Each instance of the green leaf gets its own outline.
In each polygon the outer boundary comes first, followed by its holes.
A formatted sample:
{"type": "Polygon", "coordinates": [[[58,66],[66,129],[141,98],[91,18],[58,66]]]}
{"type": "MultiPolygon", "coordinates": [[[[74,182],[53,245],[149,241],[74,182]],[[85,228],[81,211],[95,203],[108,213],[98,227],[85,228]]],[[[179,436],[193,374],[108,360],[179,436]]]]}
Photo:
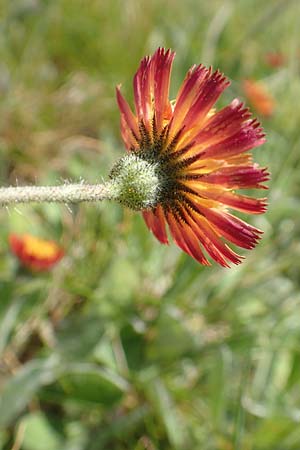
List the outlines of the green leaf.
{"type": "Polygon", "coordinates": [[[144,424],[150,414],[149,406],[145,405],[140,405],[142,406],[137,406],[134,410],[127,412],[111,421],[111,422],[102,427],[93,434],[88,446],[83,450],[98,450],[112,447],[103,447],[109,442],[115,441],[119,439],[126,442],[128,441],[128,435],[129,435],[139,428],[139,426],[144,424]]]}
{"type": "Polygon", "coordinates": [[[84,363],[75,363],[68,365],[68,370],[60,379],[60,386],[53,387],[53,395],[58,396],[78,402],[94,404],[108,404],[110,405],[120,399],[121,396],[128,390],[129,386],[128,382],[111,370],[105,368],[101,368],[94,364],[84,363]]]}
{"type": "Polygon", "coordinates": [[[163,382],[159,377],[150,384],[147,390],[151,401],[153,403],[158,415],[159,415],[165,426],[166,431],[169,440],[175,449],[183,449],[186,442],[185,436],[181,421],[175,405],[170,393],[165,386],[163,382]]]}
{"type": "Polygon", "coordinates": [[[49,422],[46,416],[41,412],[36,412],[23,417],[22,424],[24,428],[24,433],[22,445],[22,449],[27,450],[61,450],[64,446],[63,440],[61,435],[57,432],[49,422]]]}
{"type": "Polygon", "coordinates": [[[98,316],[86,316],[86,317],[79,315],[78,316],[72,315],[65,320],[58,334],[58,344],[57,349],[59,353],[69,360],[83,358],[90,354],[101,339],[104,329],[103,324],[98,316]]]}
{"type": "Polygon", "coordinates": [[[121,329],[120,337],[121,335],[122,344],[126,358],[127,363],[130,369],[136,370],[142,366],[143,366],[145,358],[145,339],[143,333],[137,333],[132,324],[128,323],[121,329]]]}
{"type": "Polygon", "coordinates": [[[183,322],[181,317],[177,315],[175,310],[171,307],[167,306],[162,308],[160,317],[157,319],[156,330],[157,335],[155,341],[149,344],[147,349],[149,357],[155,361],[157,359],[162,360],[164,364],[182,356],[184,353],[192,351],[195,347],[192,334],[187,329],[183,322]],[[177,345],[174,345],[175,341],[177,345]]]}
{"type": "Polygon", "coordinates": [[[3,314],[1,318],[0,325],[0,354],[2,353],[9,339],[9,337],[16,323],[18,315],[22,307],[23,303],[23,299],[18,298],[11,303],[3,314]]]}
{"type": "Polygon", "coordinates": [[[6,382],[3,388],[0,400],[0,426],[8,426],[28,404],[41,387],[54,381],[61,372],[62,370],[60,359],[54,355],[44,360],[36,360],[31,362],[24,366],[19,372],[6,382]]]}

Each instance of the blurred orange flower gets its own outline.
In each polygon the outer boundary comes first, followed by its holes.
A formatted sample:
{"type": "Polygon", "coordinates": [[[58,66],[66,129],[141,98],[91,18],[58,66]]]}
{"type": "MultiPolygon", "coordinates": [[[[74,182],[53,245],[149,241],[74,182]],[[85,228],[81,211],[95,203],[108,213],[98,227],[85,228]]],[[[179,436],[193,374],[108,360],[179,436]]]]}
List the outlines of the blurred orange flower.
{"type": "Polygon", "coordinates": [[[286,59],[283,53],[272,51],[274,52],[270,52],[266,53],[264,57],[265,61],[266,64],[271,67],[276,68],[282,67],[285,63],[286,59]]]}
{"type": "Polygon", "coordinates": [[[17,257],[23,266],[33,271],[46,271],[52,268],[55,264],[59,262],[64,255],[64,251],[58,244],[53,241],[41,239],[28,234],[17,235],[15,234],[9,234],[9,242],[11,250],[17,257]]]}
{"type": "Polygon", "coordinates": [[[253,80],[243,80],[242,86],[244,93],[247,98],[252,105],[261,116],[267,117],[271,117],[274,112],[275,108],[275,100],[267,90],[266,86],[262,82],[258,82],[253,80]]]}

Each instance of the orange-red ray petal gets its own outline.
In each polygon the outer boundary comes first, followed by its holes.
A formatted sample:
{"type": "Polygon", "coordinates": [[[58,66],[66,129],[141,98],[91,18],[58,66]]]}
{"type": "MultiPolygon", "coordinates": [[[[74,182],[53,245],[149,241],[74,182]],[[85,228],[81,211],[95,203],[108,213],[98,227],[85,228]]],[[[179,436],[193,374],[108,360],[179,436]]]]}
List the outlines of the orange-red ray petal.
{"type": "Polygon", "coordinates": [[[141,62],[139,67],[134,77],[133,85],[134,87],[134,97],[136,112],[139,121],[143,120],[144,123],[147,129],[150,130],[152,117],[152,106],[153,94],[152,90],[153,86],[153,70],[151,70],[151,57],[145,57],[141,62]]]}
{"type": "Polygon", "coordinates": [[[194,205],[198,212],[204,216],[218,230],[218,232],[228,240],[238,246],[247,249],[251,249],[256,246],[257,243],[261,236],[262,231],[256,228],[245,222],[241,219],[236,217],[230,213],[213,208],[206,208],[201,205],[194,205]]]}
{"type": "Polygon", "coordinates": [[[217,70],[213,73],[206,79],[202,83],[197,96],[190,108],[183,121],[182,126],[186,126],[186,130],[190,130],[189,134],[191,141],[198,132],[198,128],[200,124],[206,116],[217,100],[221,94],[226,88],[230,84],[224,75],[217,70]],[[192,129],[197,125],[196,129],[192,130],[192,129]]]}
{"type": "Polygon", "coordinates": [[[186,224],[181,223],[176,219],[172,213],[167,212],[166,217],[172,236],[175,242],[180,248],[199,262],[204,265],[210,265],[209,261],[204,256],[199,245],[198,240],[195,234],[191,228],[186,224]]]}
{"type": "Polygon", "coordinates": [[[128,150],[136,149],[137,147],[137,143],[131,131],[128,127],[123,116],[121,116],[120,121],[120,125],[121,135],[126,148],[128,150]]]}
{"type": "Polygon", "coordinates": [[[256,120],[248,121],[245,126],[241,127],[234,135],[228,137],[221,141],[206,148],[202,153],[201,158],[227,158],[246,151],[253,148],[257,147],[265,142],[265,138],[261,128],[256,120]]]}
{"type": "Polygon", "coordinates": [[[232,250],[221,240],[220,235],[214,229],[212,224],[207,221],[203,216],[198,214],[194,210],[189,210],[185,215],[185,217],[188,222],[198,238],[210,256],[217,262],[224,267],[229,267],[229,265],[224,258],[228,259],[231,263],[237,264],[241,263],[243,258],[232,250]]]}
{"type": "Polygon", "coordinates": [[[258,198],[258,199],[238,194],[228,191],[224,191],[217,189],[209,188],[211,189],[207,189],[203,195],[203,197],[216,201],[222,204],[239,211],[252,214],[260,214],[265,212],[267,204],[266,202],[266,198],[258,198]]]}
{"type": "Polygon", "coordinates": [[[205,144],[217,142],[236,133],[247,119],[251,118],[251,114],[248,108],[244,108],[244,104],[237,99],[234,99],[231,104],[225,107],[218,112],[214,113],[211,117],[198,132],[194,139],[196,144],[205,144]]]}
{"type": "Polygon", "coordinates": [[[127,148],[129,148],[132,146],[136,146],[136,142],[140,135],[136,118],[127,102],[122,95],[118,86],[116,89],[117,102],[121,113],[121,129],[122,137],[127,148]]]}
{"type": "MultiPolygon", "coordinates": [[[[221,185],[226,188],[234,189],[257,188],[268,189],[262,183],[269,180],[269,174],[266,168],[261,168],[257,165],[247,166],[243,166],[232,166],[224,167],[210,173],[198,177],[199,182],[211,184],[216,185],[221,185]]],[[[187,178],[193,178],[197,177],[197,175],[193,176],[193,174],[188,174],[187,178]]]]}
{"type": "Polygon", "coordinates": [[[202,161],[206,159],[226,159],[247,151],[260,145],[265,142],[264,134],[258,123],[255,121],[249,121],[245,126],[240,128],[235,134],[213,144],[207,146],[204,144],[194,144],[192,148],[193,154],[190,156],[185,154],[185,158],[182,160],[186,166],[198,165],[198,161],[202,161]],[[195,152],[199,148],[201,149],[195,152]]]}
{"type": "Polygon", "coordinates": [[[171,114],[169,96],[170,76],[172,64],[176,53],[170,50],[166,51],[162,48],[159,48],[155,53],[152,58],[151,63],[153,67],[153,87],[155,107],[156,126],[159,133],[163,126],[163,120],[171,114]]]}
{"type": "Polygon", "coordinates": [[[182,126],[185,117],[199,92],[201,85],[205,79],[209,78],[211,74],[211,69],[208,69],[201,65],[197,66],[194,66],[189,70],[181,87],[177,96],[172,119],[170,126],[170,134],[175,135],[182,126]]]}
{"type": "Polygon", "coordinates": [[[146,210],[142,212],[144,219],[146,224],[150,230],[160,242],[164,244],[168,244],[168,239],[166,231],[166,226],[165,219],[163,213],[162,208],[159,204],[154,210],[146,210]]]}

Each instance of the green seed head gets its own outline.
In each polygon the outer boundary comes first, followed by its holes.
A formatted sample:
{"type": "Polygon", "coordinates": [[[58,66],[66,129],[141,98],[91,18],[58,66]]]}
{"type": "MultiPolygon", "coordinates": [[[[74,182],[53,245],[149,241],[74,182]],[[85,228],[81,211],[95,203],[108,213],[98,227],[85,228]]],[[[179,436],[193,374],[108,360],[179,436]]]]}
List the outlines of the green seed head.
{"type": "Polygon", "coordinates": [[[149,209],[155,206],[158,202],[160,188],[160,184],[158,174],[159,171],[156,163],[151,163],[132,153],[128,153],[115,164],[110,174],[113,195],[112,196],[113,198],[123,205],[135,210],[140,210],[149,209]]]}

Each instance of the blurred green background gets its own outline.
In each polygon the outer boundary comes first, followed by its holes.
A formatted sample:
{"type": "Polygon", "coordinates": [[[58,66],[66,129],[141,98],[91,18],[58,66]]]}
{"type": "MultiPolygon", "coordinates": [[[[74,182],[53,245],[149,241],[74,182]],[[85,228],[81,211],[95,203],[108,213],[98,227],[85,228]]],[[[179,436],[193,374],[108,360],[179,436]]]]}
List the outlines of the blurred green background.
{"type": "Polygon", "coordinates": [[[111,204],[70,206],[46,205],[1,209],[0,248],[0,449],[9,450],[300,450],[300,199],[300,36],[300,6],[298,1],[252,0],[169,1],[125,0],[3,0],[0,4],[0,185],[58,183],[67,180],[95,182],[106,177],[113,163],[124,151],[119,132],[119,116],[114,93],[115,85],[122,82],[124,94],[132,98],[132,78],[141,58],[161,46],[172,47],[177,53],[172,78],[173,97],[188,68],[195,63],[211,64],[229,76],[232,82],[218,105],[223,106],[237,96],[243,98],[242,79],[262,80],[275,100],[275,110],[271,118],[260,117],[268,137],[268,143],[254,151],[256,160],[271,170],[268,214],[246,219],[266,232],[256,250],[247,253],[243,265],[228,270],[219,267],[203,268],[173,245],[161,246],[147,230],[140,215],[111,204]],[[66,250],[66,257],[50,274],[31,274],[21,270],[9,250],[7,238],[10,232],[26,232],[60,242],[66,250]],[[280,54],[283,60],[279,67],[272,67],[265,56],[270,53],[280,54]]]}

